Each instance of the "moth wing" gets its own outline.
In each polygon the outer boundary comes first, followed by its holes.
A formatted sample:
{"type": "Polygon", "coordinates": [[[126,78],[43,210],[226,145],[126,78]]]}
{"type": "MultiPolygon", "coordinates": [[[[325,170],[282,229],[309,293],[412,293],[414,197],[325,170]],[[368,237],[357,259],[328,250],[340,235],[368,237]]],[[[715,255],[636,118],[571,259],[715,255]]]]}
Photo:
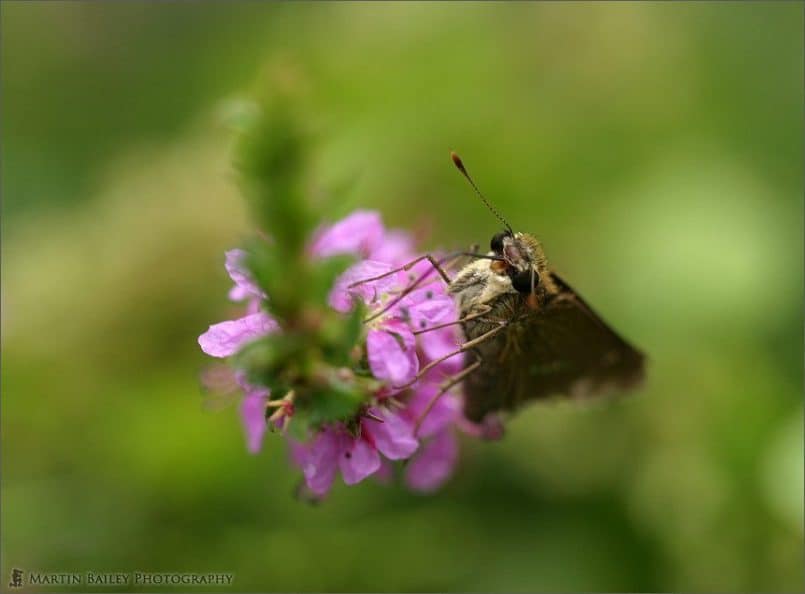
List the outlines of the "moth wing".
{"type": "Polygon", "coordinates": [[[553,279],[561,291],[547,306],[541,321],[532,320],[533,338],[542,345],[542,357],[556,366],[557,373],[548,375],[543,383],[548,387],[556,385],[561,393],[572,396],[589,396],[632,389],[641,383],[644,377],[644,355],[620,336],[557,274],[551,273],[553,279]]]}
{"type": "Polygon", "coordinates": [[[560,291],[538,310],[513,323],[492,346],[479,349],[484,359],[484,364],[476,377],[468,376],[465,413],[470,420],[480,421],[486,413],[501,409],[514,410],[527,401],[561,395],[573,397],[595,396],[632,389],[640,383],[644,375],[644,356],[609,327],[570,286],[557,275],[551,274],[560,291]]]}

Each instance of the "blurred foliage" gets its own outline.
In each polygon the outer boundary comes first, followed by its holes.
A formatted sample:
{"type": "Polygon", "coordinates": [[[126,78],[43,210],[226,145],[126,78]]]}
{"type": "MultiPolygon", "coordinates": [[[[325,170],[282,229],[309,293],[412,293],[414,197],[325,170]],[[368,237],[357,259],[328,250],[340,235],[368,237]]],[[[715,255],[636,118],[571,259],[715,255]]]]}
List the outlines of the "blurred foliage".
{"type": "Polygon", "coordinates": [[[278,323],[281,330],[245,345],[233,358],[233,364],[250,382],[270,389],[274,399],[290,398],[294,406],[292,432],[297,439],[306,441],[325,423],[340,421],[348,424],[360,415],[379,386],[377,381],[360,372],[365,368],[364,337],[361,331],[366,312],[356,306],[350,316],[334,311],[327,302],[334,280],[356,259],[351,257],[312,258],[308,251],[315,221],[310,202],[306,147],[308,143],[299,109],[304,102],[304,94],[296,87],[293,67],[280,63],[269,71],[266,83],[269,90],[262,99],[243,103],[235,123],[240,132],[235,150],[235,163],[243,191],[251,206],[258,232],[247,244],[245,265],[269,299],[261,304],[278,323]]]}
{"type": "Polygon", "coordinates": [[[237,591],[801,590],[803,546],[803,173],[803,6],[797,3],[293,4],[2,3],[2,161],[2,576],[15,567],[41,571],[132,570],[232,571],[237,591]],[[613,403],[536,405],[511,420],[505,440],[494,444],[465,442],[459,475],[438,495],[420,498],[392,485],[335,490],[328,503],[313,510],[290,497],[296,478],[280,440],[269,440],[262,456],[247,456],[234,407],[216,415],[203,408],[197,374],[208,362],[195,344],[198,333],[229,314],[222,254],[253,233],[233,170],[232,128],[250,116],[240,97],[272,97],[275,90],[262,73],[282,64],[306,101],[295,106],[307,120],[317,217],[334,219],[357,205],[380,209],[389,225],[416,228],[424,244],[434,248],[485,244],[498,227],[449,164],[448,150],[458,150],[475,179],[515,227],[538,234],[554,264],[607,320],[650,354],[650,382],[638,396],[613,403]]]}

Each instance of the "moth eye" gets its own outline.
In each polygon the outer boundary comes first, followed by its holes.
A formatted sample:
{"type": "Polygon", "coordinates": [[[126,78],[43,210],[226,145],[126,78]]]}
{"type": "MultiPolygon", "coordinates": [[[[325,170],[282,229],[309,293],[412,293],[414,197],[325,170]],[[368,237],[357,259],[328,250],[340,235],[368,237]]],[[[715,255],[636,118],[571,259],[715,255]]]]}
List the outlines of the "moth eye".
{"type": "Polygon", "coordinates": [[[503,249],[503,239],[509,235],[507,232],[502,232],[493,236],[490,242],[490,249],[497,253],[501,253],[503,249]]]}
{"type": "MultiPolygon", "coordinates": [[[[520,293],[531,293],[531,280],[532,274],[531,270],[523,270],[515,273],[511,275],[512,286],[520,293]]],[[[533,273],[534,277],[534,287],[538,286],[540,281],[539,275],[536,271],[533,273]]]]}

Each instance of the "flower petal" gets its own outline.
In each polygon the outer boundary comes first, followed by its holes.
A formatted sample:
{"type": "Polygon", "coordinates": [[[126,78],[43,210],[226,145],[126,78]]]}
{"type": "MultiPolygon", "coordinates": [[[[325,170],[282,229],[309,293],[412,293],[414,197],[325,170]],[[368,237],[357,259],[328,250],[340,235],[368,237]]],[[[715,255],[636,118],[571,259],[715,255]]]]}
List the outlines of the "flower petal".
{"type": "MultiPolygon", "coordinates": [[[[440,432],[461,417],[461,405],[458,398],[448,393],[439,397],[422,422],[416,434],[421,437],[429,437],[440,432]]],[[[409,401],[405,410],[406,417],[410,419],[411,423],[416,424],[423,413],[440,389],[439,383],[427,382],[417,387],[409,401]]]]}
{"type": "Polygon", "coordinates": [[[505,432],[505,427],[502,420],[498,414],[490,413],[484,417],[480,423],[474,423],[462,416],[457,419],[457,427],[467,434],[482,439],[492,441],[496,441],[501,439],[505,432]]]}
{"type": "MultiPolygon", "coordinates": [[[[461,343],[459,326],[451,326],[423,333],[418,335],[420,345],[427,361],[434,361],[456,351],[461,343]]],[[[458,353],[439,364],[434,371],[438,371],[440,375],[449,375],[458,372],[463,368],[465,360],[464,353],[458,353]]]]}
{"type": "Polygon", "coordinates": [[[261,311],[261,302],[260,298],[250,297],[247,304],[246,311],[247,315],[255,314],[261,311]]]}
{"type": "Polygon", "coordinates": [[[301,469],[304,469],[306,463],[309,455],[310,444],[304,443],[296,440],[290,436],[286,436],[286,440],[289,448],[289,456],[291,461],[301,469]]]}
{"type": "Polygon", "coordinates": [[[228,297],[231,301],[235,302],[239,302],[245,300],[252,294],[246,290],[242,287],[235,285],[230,289],[228,293],[228,297]]]}
{"type": "Polygon", "coordinates": [[[199,337],[198,342],[203,352],[213,357],[226,357],[235,353],[245,344],[275,331],[278,327],[276,321],[263,311],[235,320],[227,321],[211,325],[208,330],[199,337]]]}
{"type": "Polygon", "coordinates": [[[245,265],[246,251],[239,249],[235,249],[225,252],[225,267],[230,277],[236,286],[229,292],[229,298],[235,301],[239,301],[249,296],[253,296],[262,298],[266,297],[265,293],[260,289],[254,280],[250,272],[245,265]]]}
{"type": "Polygon", "coordinates": [[[391,462],[387,459],[381,458],[381,464],[379,469],[373,476],[376,481],[384,485],[390,485],[394,478],[394,468],[391,462]]]}
{"type": "Polygon", "coordinates": [[[404,264],[414,259],[414,241],[410,234],[404,231],[398,230],[390,230],[385,233],[382,241],[369,255],[370,259],[391,264],[397,266],[404,264]]]}
{"type": "Polygon", "coordinates": [[[346,436],[341,437],[345,442],[340,451],[338,462],[344,482],[348,485],[352,485],[357,483],[376,472],[380,468],[381,462],[380,457],[376,449],[364,440],[360,438],[356,439],[346,436]]]}
{"type": "Polygon", "coordinates": [[[293,452],[297,456],[303,459],[302,468],[306,483],[309,489],[318,496],[323,496],[330,490],[338,468],[338,459],[340,448],[340,436],[332,429],[328,428],[318,434],[314,440],[308,447],[306,452],[293,452]]]}
{"type": "MultiPolygon", "coordinates": [[[[422,259],[411,267],[408,272],[416,278],[423,277],[429,281],[428,286],[434,290],[434,293],[446,293],[446,286],[440,276],[435,266],[427,259],[422,259]]],[[[444,254],[433,253],[431,254],[437,262],[441,259],[444,254]]]]}
{"type": "Polygon", "coordinates": [[[413,434],[413,427],[408,421],[393,413],[382,411],[373,407],[369,412],[378,417],[383,419],[383,423],[369,418],[363,420],[361,426],[363,431],[367,433],[377,449],[385,456],[391,460],[408,459],[417,449],[418,443],[413,434]]]}
{"type": "Polygon", "coordinates": [[[408,314],[407,318],[413,330],[421,330],[439,324],[458,320],[455,304],[452,298],[446,295],[439,295],[428,289],[416,291],[401,301],[401,308],[405,308],[408,314]]]}
{"type": "Polygon", "coordinates": [[[371,329],[367,337],[367,353],[370,369],[375,377],[382,380],[388,381],[393,385],[401,385],[413,380],[420,368],[415,346],[415,338],[408,328],[401,324],[387,324],[386,330],[371,329]]]}
{"type": "Polygon", "coordinates": [[[343,219],[329,226],[322,227],[314,233],[314,238],[309,248],[310,254],[314,257],[324,258],[344,254],[351,254],[366,258],[381,245],[384,234],[384,229],[380,215],[376,211],[357,210],[343,219]]]}
{"type": "Polygon", "coordinates": [[[456,438],[451,430],[444,430],[424,445],[420,452],[407,465],[405,475],[406,484],[412,489],[425,492],[436,490],[450,477],[454,469],[458,455],[458,446],[456,438]]]}
{"type": "Polygon", "coordinates": [[[266,431],[267,425],[265,417],[265,403],[270,393],[268,389],[258,387],[256,390],[247,392],[241,402],[240,409],[241,418],[245,433],[248,451],[253,454],[259,453],[261,447],[263,438],[266,431]]]}
{"type": "Polygon", "coordinates": [[[233,368],[223,363],[210,363],[201,371],[201,383],[204,389],[215,395],[219,394],[224,395],[237,392],[240,381],[236,372],[233,368]]]}
{"type": "Polygon", "coordinates": [[[388,264],[371,260],[364,260],[353,265],[337,278],[328,298],[328,302],[333,309],[342,313],[350,311],[353,307],[355,298],[361,299],[368,305],[378,302],[383,294],[394,288],[396,281],[394,274],[377,280],[365,282],[353,287],[349,286],[359,281],[376,277],[386,273],[392,270],[392,266],[388,264]]]}

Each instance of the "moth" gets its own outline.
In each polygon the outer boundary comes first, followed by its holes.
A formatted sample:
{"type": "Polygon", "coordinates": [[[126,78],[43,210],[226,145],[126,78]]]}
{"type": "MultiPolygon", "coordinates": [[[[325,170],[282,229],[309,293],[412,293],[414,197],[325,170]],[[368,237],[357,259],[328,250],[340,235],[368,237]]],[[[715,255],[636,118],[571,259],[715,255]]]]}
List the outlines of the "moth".
{"type": "Polygon", "coordinates": [[[481,193],[468,173],[458,155],[451,153],[452,160],[485,204],[504,225],[504,230],[492,237],[487,258],[479,258],[463,267],[448,285],[448,292],[456,300],[465,337],[478,357],[464,377],[465,417],[479,423],[489,412],[512,411],[529,401],[554,396],[585,397],[629,390],[637,386],[644,377],[644,355],[620,336],[549,266],[540,242],[530,234],[515,231],[481,193]]]}
{"type": "MultiPolygon", "coordinates": [[[[454,298],[459,314],[458,321],[414,332],[418,334],[456,323],[461,325],[466,339],[456,350],[424,366],[413,381],[397,389],[407,388],[441,362],[459,353],[469,352],[468,363],[459,373],[446,379],[419,418],[417,428],[440,396],[459,383],[464,383],[464,416],[477,424],[491,413],[515,410],[530,401],[555,396],[586,397],[630,390],[640,384],[644,376],[644,355],[620,336],[549,266],[540,242],[532,235],[514,230],[478,189],[457,154],[451,153],[452,160],[486,206],[504,226],[504,230],[492,236],[488,253],[459,253],[472,259],[451,279],[441,266],[456,255],[439,261],[427,254],[394,271],[407,270],[426,258],[447,284],[447,292],[454,298]]],[[[415,288],[426,277],[428,272],[414,281],[386,310],[415,288]]]]}

